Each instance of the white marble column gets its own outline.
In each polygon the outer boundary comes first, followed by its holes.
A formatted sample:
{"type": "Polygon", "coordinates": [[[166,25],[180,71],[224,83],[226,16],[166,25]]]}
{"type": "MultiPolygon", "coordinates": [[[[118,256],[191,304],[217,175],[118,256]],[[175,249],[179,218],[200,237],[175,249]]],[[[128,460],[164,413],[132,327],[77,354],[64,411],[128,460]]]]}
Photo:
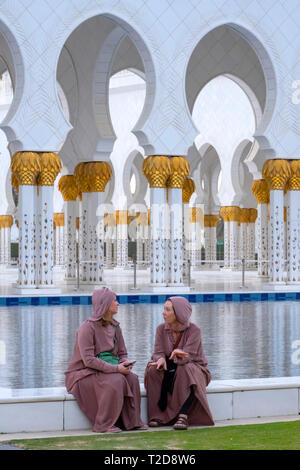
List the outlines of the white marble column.
{"type": "Polygon", "coordinates": [[[78,205],[77,198],[79,195],[76,180],[74,175],[64,175],[59,179],[58,187],[63,196],[64,202],[64,260],[66,268],[65,273],[65,282],[70,283],[75,283],[77,276],[77,269],[76,260],[77,256],[76,249],[76,239],[77,219],[78,205]]]}
{"type": "Polygon", "coordinates": [[[255,222],[257,218],[257,210],[253,208],[249,208],[249,220],[247,226],[247,240],[246,259],[249,260],[247,264],[248,268],[253,269],[255,269],[255,222]]]}
{"type": "Polygon", "coordinates": [[[11,169],[18,186],[19,195],[18,202],[19,232],[19,266],[18,284],[19,292],[22,293],[22,289],[36,288],[37,284],[37,268],[38,264],[37,253],[36,225],[37,209],[37,177],[41,168],[39,154],[31,152],[18,152],[13,157],[11,163],[11,169]]]}
{"type": "Polygon", "coordinates": [[[291,172],[291,176],[288,182],[287,189],[287,194],[286,198],[287,202],[287,278],[288,284],[300,284],[300,160],[294,160],[290,162],[291,172]]]}
{"type": "Polygon", "coordinates": [[[182,228],[183,233],[182,237],[183,243],[183,276],[185,279],[188,275],[188,259],[192,265],[192,247],[193,237],[192,228],[192,224],[190,220],[190,209],[189,204],[191,197],[195,190],[195,184],[192,178],[187,177],[184,182],[182,190],[183,218],[182,216],[183,230],[182,228]]]}
{"type": "Polygon", "coordinates": [[[238,259],[237,245],[238,247],[238,221],[231,221],[229,222],[230,226],[230,267],[233,271],[239,267],[237,257],[238,259]]]}
{"type": "Polygon", "coordinates": [[[167,269],[168,255],[168,239],[167,239],[169,227],[169,210],[166,201],[167,200],[166,187],[167,180],[170,174],[170,164],[168,156],[149,156],[144,160],[143,167],[143,171],[150,185],[150,207],[151,221],[150,226],[151,230],[150,267],[151,286],[156,287],[162,287],[167,285],[168,281],[168,273],[167,269]]]}
{"type": "Polygon", "coordinates": [[[88,221],[88,255],[90,263],[87,270],[88,272],[87,281],[93,284],[99,284],[103,283],[104,255],[104,214],[101,209],[103,205],[103,192],[98,191],[88,193],[89,202],[88,221]]]}
{"type": "Polygon", "coordinates": [[[173,286],[183,286],[183,241],[182,218],[182,188],[176,188],[170,187],[168,190],[168,200],[170,211],[170,240],[169,263],[169,276],[168,285],[173,286]]]}
{"type": "Polygon", "coordinates": [[[11,258],[11,227],[13,224],[13,217],[10,215],[1,215],[0,218],[0,264],[6,265],[6,266],[10,264],[11,258]]]}
{"type": "Polygon", "coordinates": [[[144,247],[147,240],[147,233],[145,229],[148,228],[148,216],[147,212],[137,212],[134,219],[136,226],[136,253],[137,269],[144,269],[146,263],[144,257],[144,247]]]}
{"type": "Polygon", "coordinates": [[[88,192],[82,192],[81,197],[79,204],[79,245],[80,279],[81,282],[87,282],[88,280],[87,275],[88,277],[88,266],[87,262],[89,257],[88,252],[88,192]]]}
{"type": "Polygon", "coordinates": [[[80,219],[79,224],[80,228],[79,237],[79,241],[81,260],[81,281],[87,284],[100,285],[103,281],[104,253],[104,240],[105,236],[104,229],[104,208],[103,204],[105,187],[111,177],[112,171],[109,162],[93,161],[91,162],[82,162],[75,167],[74,174],[78,189],[82,196],[79,215],[80,219]]]}
{"type": "Polygon", "coordinates": [[[65,246],[64,213],[54,213],[54,265],[59,266],[63,266],[65,263],[65,259],[64,252],[65,246]]]}
{"type": "Polygon", "coordinates": [[[75,280],[77,277],[76,254],[76,221],[78,206],[77,200],[66,200],[64,207],[65,221],[65,261],[66,265],[65,280],[75,280]]]}
{"type": "Polygon", "coordinates": [[[238,251],[237,253],[238,241],[238,223],[240,219],[240,208],[236,206],[223,206],[220,211],[220,215],[223,217],[224,223],[224,268],[234,270],[241,267],[241,263],[240,266],[237,261],[238,251]]]}
{"type": "Polygon", "coordinates": [[[40,155],[41,169],[38,178],[38,223],[37,230],[39,242],[39,255],[38,284],[39,288],[50,288],[54,287],[53,278],[54,254],[54,239],[53,216],[53,204],[54,182],[62,167],[61,161],[58,155],[54,153],[43,153],[40,155]]]}
{"type": "Polygon", "coordinates": [[[107,240],[106,243],[106,254],[105,267],[107,268],[111,268],[113,263],[112,258],[112,240],[107,240]]]}
{"type": "Polygon", "coordinates": [[[150,257],[151,263],[151,284],[158,286],[166,286],[168,282],[168,273],[167,269],[168,265],[168,250],[169,238],[168,240],[169,212],[166,200],[166,188],[150,188],[151,219],[150,227],[151,227],[150,257]]]}
{"type": "Polygon", "coordinates": [[[54,255],[53,251],[54,247],[53,226],[53,186],[39,186],[38,209],[38,225],[39,247],[39,276],[38,283],[39,287],[53,287],[53,275],[54,255]]]}
{"type": "Polygon", "coordinates": [[[105,237],[106,252],[105,263],[105,268],[112,268],[114,263],[113,262],[113,241],[115,238],[115,231],[116,223],[114,214],[110,213],[108,213],[104,214],[105,237]]]}
{"type": "Polygon", "coordinates": [[[219,221],[220,220],[219,215],[213,214],[204,214],[205,240],[205,260],[209,262],[205,266],[206,269],[211,269],[216,267],[216,247],[217,241],[216,228],[219,221]]]}
{"type": "Polygon", "coordinates": [[[274,159],[266,161],[263,167],[262,174],[264,178],[267,182],[270,190],[270,221],[269,244],[270,274],[270,280],[271,284],[276,285],[284,284],[284,269],[285,265],[284,246],[284,188],[291,174],[290,166],[287,160],[274,159]]]}
{"type": "Polygon", "coordinates": [[[125,269],[128,265],[128,228],[129,218],[127,210],[117,210],[116,213],[116,245],[117,251],[116,255],[116,259],[117,263],[116,264],[117,268],[121,268],[125,269]]]}
{"type": "Polygon", "coordinates": [[[0,221],[0,265],[4,265],[5,261],[4,262],[5,254],[5,248],[4,237],[5,239],[4,232],[4,228],[2,224],[2,221],[0,221]]]}
{"type": "Polygon", "coordinates": [[[268,243],[268,233],[269,229],[268,212],[268,205],[270,201],[270,193],[267,182],[263,179],[255,180],[252,185],[252,191],[257,201],[257,234],[258,238],[257,242],[258,258],[258,275],[261,277],[268,277],[269,269],[268,256],[269,258],[268,243]]]}
{"type": "Polygon", "coordinates": [[[150,217],[151,218],[150,212],[150,208],[147,213],[147,223],[144,227],[144,257],[146,266],[150,266],[150,257],[151,241],[150,217]]]}
{"type": "Polygon", "coordinates": [[[202,242],[202,231],[204,224],[204,216],[202,208],[198,207],[191,207],[189,212],[190,216],[189,219],[190,221],[191,239],[189,246],[190,246],[189,250],[191,258],[191,265],[195,270],[199,270],[201,266],[201,262],[202,258],[201,254],[202,242]]]}
{"type": "MultiPolygon", "coordinates": [[[[238,257],[241,261],[243,259],[247,260],[248,255],[247,250],[247,227],[249,215],[248,209],[246,208],[241,208],[240,211],[239,232],[239,248],[238,257]]],[[[248,263],[245,265],[248,266],[248,263]]]]}

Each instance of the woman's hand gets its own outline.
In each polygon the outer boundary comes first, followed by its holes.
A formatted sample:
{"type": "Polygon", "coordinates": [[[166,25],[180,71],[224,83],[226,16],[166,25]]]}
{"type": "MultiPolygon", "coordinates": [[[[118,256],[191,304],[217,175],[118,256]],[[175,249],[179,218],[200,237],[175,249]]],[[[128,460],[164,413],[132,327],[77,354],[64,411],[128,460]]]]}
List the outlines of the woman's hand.
{"type": "Polygon", "coordinates": [[[125,367],[124,363],[125,364],[129,362],[130,361],[125,361],[127,362],[124,362],[118,365],[118,372],[124,375],[128,375],[130,372],[132,368],[132,366],[125,367]]]}
{"type": "Polygon", "coordinates": [[[170,360],[173,360],[174,356],[176,356],[180,358],[185,358],[189,357],[189,354],[179,349],[175,349],[170,356],[170,360]]]}
{"type": "Polygon", "coordinates": [[[159,361],[153,362],[148,363],[148,367],[156,366],[156,369],[159,370],[167,370],[167,366],[165,358],[161,358],[157,360],[159,361]]]}

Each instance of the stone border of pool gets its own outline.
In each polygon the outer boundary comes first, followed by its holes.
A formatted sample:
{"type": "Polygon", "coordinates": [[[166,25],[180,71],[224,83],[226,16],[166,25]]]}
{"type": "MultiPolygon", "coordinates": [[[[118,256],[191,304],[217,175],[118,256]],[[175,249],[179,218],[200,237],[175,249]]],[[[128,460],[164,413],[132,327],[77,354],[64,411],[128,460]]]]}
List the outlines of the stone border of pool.
{"type": "MultiPolygon", "coordinates": [[[[181,295],[191,302],[197,303],[212,302],[230,302],[265,301],[283,301],[288,300],[293,301],[300,300],[300,292],[240,292],[220,293],[191,293],[157,294],[117,294],[117,298],[120,304],[132,304],[151,303],[155,304],[159,303],[163,303],[172,295],[181,295]]],[[[54,305],[92,305],[92,294],[83,295],[78,294],[76,295],[42,296],[4,296],[0,297],[0,306],[24,306],[29,305],[33,306],[54,305]]]]}
{"type": "MultiPolygon", "coordinates": [[[[215,421],[264,417],[269,417],[298,415],[300,420],[300,376],[295,377],[281,377],[250,379],[212,381],[207,388],[207,395],[210,408],[215,421]]],[[[28,389],[10,389],[0,388],[0,433],[84,430],[91,430],[91,424],[79,408],[73,396],[67,393],[64,387],[56,388],[28,389]]],[[[142,419],[147,423],[147,398],[143,385],[141,384],[142,399],[141,406],[142,419]]]]}

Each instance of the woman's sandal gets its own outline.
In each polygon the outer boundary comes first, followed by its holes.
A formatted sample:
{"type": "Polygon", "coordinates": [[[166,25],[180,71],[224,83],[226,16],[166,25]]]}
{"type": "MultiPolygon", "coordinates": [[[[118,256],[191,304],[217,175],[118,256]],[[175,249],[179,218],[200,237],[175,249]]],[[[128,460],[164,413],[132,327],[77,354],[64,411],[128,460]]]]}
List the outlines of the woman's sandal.
{"type": "Polygon", "coordinates": [[[141,430],[139,431],[148,430],[148,426],[145,424],[143,424],[135,428],[135,430],[141,430]]]}
{"type": "Polygon", "coordinates": [[[154,419],[152,420],[148,423],[149,425],[149,427],[158,427],[160,426],[160,422],[154,419]]]}
{"type": "Polygon", "coordinates": [[[187,430],[188,428],[188,422],[187,417],[186,417],[183,415],[179,415],[177,420],[173,427],[176,430],[187,430]]]}
{"type": "Polygon", "coordinates": [[[108,429],[107,430],[106,432],[109,433],[119,433],[123,431],[118,427],[114,425],[112,426],[108,429]]]}

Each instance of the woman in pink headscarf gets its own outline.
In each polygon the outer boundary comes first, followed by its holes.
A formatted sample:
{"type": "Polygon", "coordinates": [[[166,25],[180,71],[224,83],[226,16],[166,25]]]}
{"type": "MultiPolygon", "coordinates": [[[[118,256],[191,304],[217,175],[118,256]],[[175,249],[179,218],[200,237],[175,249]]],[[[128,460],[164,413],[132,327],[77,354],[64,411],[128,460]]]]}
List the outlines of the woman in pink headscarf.
{"type": "Polygon", "coordinates": [[[146,429],[147,427],[142,423],[140,415],[140,389],[138,377],[131,372],[132,367],[128,360],[127,353],[121,329],[117,321],[112,317],[117,313],[119,304],[114,292],[105,287],[94,292],[92,297],[93,315],[80,326],[76,333],[76,340],[73,353],[68,369],[65,373],[66,377],[66,387],[68,392],[74,395],[81,409],[92,423],[94,432],[121,432],[120,425],[127,430],[134,429],[146,429]]]}
{"type": "Polygon", "coordinates": [[[195,425],[215,425],[210,411],[206,396],[206,388],[211,379],[202,345],[200,328],[189,321],[192,311],[190,303],[183,297],[169,297],[164,306],[163,318],[165,322],[157,327],[154,350],[152,357],[153,361],[148,363],[145,373],[145,387],[147,391],[148,420],[151,427],[167,424],[174,424],[174,429],[183,430],[188,429],[188,424],[195,425]]]}

